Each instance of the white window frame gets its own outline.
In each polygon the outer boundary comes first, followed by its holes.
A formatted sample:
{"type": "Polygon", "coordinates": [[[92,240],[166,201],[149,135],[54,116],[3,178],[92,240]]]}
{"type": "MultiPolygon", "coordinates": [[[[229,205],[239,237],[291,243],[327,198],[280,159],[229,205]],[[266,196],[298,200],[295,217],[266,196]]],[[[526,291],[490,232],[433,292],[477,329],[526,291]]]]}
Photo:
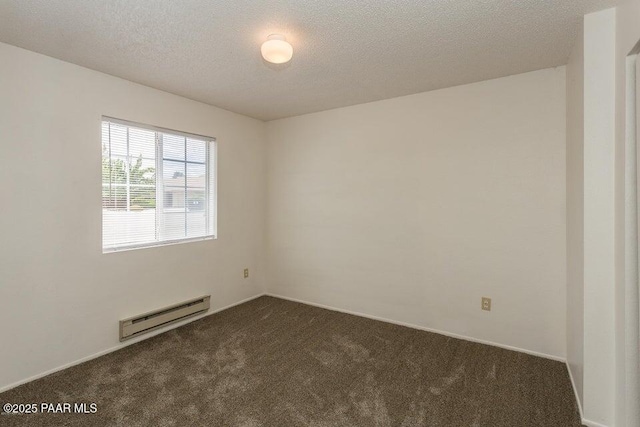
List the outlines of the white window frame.
{"type": "MultiPolygon", "coordinates": [[[[179,131],[106,116],[101,117],[101,127],[104,122],[116,123],[125,126],[148,130],[156,133],[156,173],[156,181],[155,185],[156,195],[156,241],[110,246],[105,247],[102,240],[102,253],[109,253],[177,244],[217,239],[217,182],[218,160],[217,139],[213,137],[179,131]],[[162,134],[169,134],[203,141],[206,143],[205,164],[206,175],[205,180],[205,190],[208,213],[206,215],[206,230],[212,231],[202,236],[174,239],[160,240],[158,235],[164,216],[164,193],[161,181],[163,174],[163,164],[164,156],[162,146],[162,134]]],[[[102,218],[100,227],[104,227],[104,219],[102,218]]],[[[185,164],[188,162],[185,154],[185,164]]],[[[104,236],[101,232],[101,241],[104,236]]],[[[103,184],[101,179],[101,192],[103,184]]]]}

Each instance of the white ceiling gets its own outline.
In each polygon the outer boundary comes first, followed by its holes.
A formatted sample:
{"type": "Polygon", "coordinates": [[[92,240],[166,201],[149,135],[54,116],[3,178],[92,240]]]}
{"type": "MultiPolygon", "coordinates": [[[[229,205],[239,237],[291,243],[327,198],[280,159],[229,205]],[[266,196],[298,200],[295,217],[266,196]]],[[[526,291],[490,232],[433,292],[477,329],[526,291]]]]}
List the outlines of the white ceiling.
{"type": "Polygon", "coordinates": [[[616,0],[384,0],[373,1],[321,0],[0,0],[0,41],[260,119],[269,120],[452,86],[565,64],[578,31],[581,15],[614,5],[616,0]],[[267,65],[260,57],[260,44],[273,32],[285,34],[294,46],[294,59],[285,66],[267,65]]]}

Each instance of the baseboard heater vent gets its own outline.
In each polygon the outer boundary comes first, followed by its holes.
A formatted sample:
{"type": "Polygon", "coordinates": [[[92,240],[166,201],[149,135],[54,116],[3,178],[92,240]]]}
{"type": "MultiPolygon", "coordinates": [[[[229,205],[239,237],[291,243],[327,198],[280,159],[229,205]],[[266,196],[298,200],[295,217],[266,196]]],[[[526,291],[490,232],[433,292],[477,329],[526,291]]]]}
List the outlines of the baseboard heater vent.
{"type": "Polygon", "coordinates": [[[119,321],[119,328],[120,342],[125,340],[138,336],[156,329],[192,316],[206,312],[210,307],[210,296],[205,296],[157,310],[119,321]]]}

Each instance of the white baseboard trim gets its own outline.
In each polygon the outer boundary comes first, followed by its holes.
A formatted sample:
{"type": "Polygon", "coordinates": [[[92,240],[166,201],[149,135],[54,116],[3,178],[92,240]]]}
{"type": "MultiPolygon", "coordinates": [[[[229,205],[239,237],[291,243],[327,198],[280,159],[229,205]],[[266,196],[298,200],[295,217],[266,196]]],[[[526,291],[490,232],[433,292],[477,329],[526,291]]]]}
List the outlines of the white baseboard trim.
{"type": "Polygon", "coordinates": [[[201,315],[190,318],[167,326],[140,337],[129,340],[123,343],[82,358],[43,372],[22,380],[0,387],[0,393],[4,392],[23,384],[27,383],[54,373],[91,360],[112,352],[119,350],[125,347],[136,343],[160,334],[214,314],[228,309],[247,302],[265,295],[265,293],[261,293],[242,300],[220,308],[215,309],[201,315]]]}
{"type": "Polygon", "coordinates": [[[586,424],[584,419],[582,406],[578,393],[574,378],[571,369],[570,369],[568,361],[567,360],[566,365],[566,366],[572,387],[573,392],[577,403],[578,408],[581,421],[584,424],[586,424]]]}
{"type": "Polygon", "coordinates": [[[583,418],[581,422],[582,422],[582,424],[588,427],[608,427],[608,426],[592,421],[588,420],[583,418]]]}
{"type": "Polygon", "coordinates": [[[380,321],[434,333],[472,342],[489,345],[523,353],[548,359],[561,362],[566,363],[566,359],[562,357],[547,354],[508,345],[497,343],[490,341],[466,336],[450,332],[404,322],[359,312],[343,309],[285,296],[266,291],[265,295],[326,309],[380,321]]]}

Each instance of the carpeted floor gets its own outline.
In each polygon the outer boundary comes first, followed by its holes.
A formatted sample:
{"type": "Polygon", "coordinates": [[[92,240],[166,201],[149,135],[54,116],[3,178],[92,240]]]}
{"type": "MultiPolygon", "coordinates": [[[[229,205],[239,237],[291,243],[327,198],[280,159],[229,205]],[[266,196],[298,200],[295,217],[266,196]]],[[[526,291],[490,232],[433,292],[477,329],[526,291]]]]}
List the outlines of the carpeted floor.
{"type": "Polygon", "coordinates": [[[97,412],[93,414],[71,414],[1,415],[1,426],[247,426],[327,426],[558,427],[581,426],[565,364],[541,358],[269,297],[262,297],[109,354],[0,394],[0,403],[97,403],[97,412]]]}

